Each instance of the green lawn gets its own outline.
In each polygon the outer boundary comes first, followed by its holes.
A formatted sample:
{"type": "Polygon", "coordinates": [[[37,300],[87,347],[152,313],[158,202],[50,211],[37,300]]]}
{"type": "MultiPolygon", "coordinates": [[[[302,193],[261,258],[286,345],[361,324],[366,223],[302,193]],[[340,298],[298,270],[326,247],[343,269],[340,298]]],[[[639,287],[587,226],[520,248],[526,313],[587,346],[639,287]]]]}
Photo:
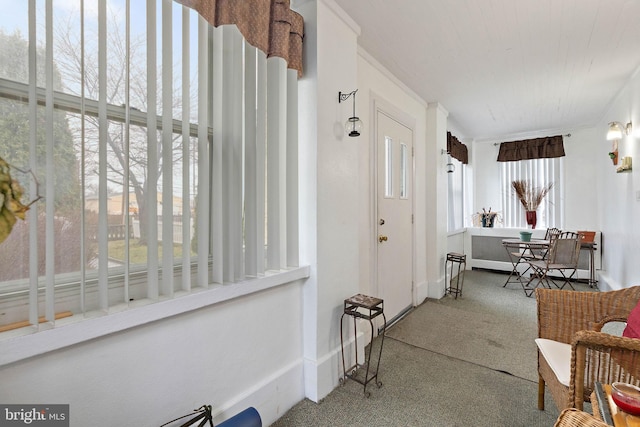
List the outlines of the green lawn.
{"type": "MultiPolygon", "coordinates": [[[[139,243],[139,239],[130,239],[129,253],[130,263],[133,264],[143,264],[147,262],[147,246],[139,243]]],[[[118,240],[116,241],[110,241],[108,250],[109,258],[119,261],[124,262],[125,256],[125,240],[118,240]]],[[[174,258],[182,258],[182,245],[174,244],[173,247],[174,258]]],[[[158,259],[162,259],[162,244],[158,243],[158,259]]],[[[197,255],[192,251],[191,256],[197,255]]]]}

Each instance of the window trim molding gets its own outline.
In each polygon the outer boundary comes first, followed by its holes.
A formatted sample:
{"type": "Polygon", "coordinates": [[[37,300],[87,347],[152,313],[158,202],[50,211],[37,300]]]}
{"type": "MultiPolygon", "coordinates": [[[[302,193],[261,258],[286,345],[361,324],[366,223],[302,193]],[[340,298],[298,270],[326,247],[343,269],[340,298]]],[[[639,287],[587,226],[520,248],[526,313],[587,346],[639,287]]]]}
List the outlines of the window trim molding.
{"type": "Polygon", "coordinates": [[[0,342],[0,367],[105,336],[217,304],[283,285],[293,284],[310,277],[310,266],[302,266],[268,274],[259,278],[237,282],[227,285],[214,285],[210,288],[202,291],[193,291],[186,295],[127,310],[89,319],[82,315],[77,315],[56,321],[56,328],[36,332],[34,327],[29,327],[3,334],[11,335],[29,330],[34,333],[11,336],[0,342]]]}

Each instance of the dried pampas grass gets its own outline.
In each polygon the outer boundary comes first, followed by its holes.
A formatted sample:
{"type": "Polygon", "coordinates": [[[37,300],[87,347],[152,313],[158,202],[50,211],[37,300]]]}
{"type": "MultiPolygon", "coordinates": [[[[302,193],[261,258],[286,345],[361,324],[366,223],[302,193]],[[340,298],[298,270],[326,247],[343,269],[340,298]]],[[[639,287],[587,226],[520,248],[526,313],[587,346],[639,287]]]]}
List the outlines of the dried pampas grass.
{"type": "Polygon", "coordinates": [[[527,180],[516,180],[512,182],[512,187],[518,199],[526,211],[535,211],[549,192],[553,186],[553,182],[543,187],[533,187],[527,180]]]}

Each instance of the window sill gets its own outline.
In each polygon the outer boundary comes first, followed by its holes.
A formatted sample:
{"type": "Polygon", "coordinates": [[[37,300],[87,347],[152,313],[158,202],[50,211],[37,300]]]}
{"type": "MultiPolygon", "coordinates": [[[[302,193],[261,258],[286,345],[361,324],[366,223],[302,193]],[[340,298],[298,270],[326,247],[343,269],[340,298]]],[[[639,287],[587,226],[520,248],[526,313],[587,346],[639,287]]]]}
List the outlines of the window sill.
{"type": "MultiPolygon", "coordinates": [[[[29,335],[7,335],[6,339],[0,341],[0,366],[6,365],[73,345],[181,314],[264,290],[291,283],[309,277],[310,269],[307,265],[273,273],[262,277],[228,285],[222,285],[183,296],[117,312],[103,315],[99,317],[89,318],[78,315],[59,321],[55,328],[36,332],[34,327],[29,335]]],[[[41,328],[48,326],[42,323],[41,328]]]]}
{"type": "Polygon", "coordinates": [[[451,237],[459,234],[463,234],[466,232],[467,228],[465,227],[462,228],[450,231],[447,233],[447,237],[451,237]]]}

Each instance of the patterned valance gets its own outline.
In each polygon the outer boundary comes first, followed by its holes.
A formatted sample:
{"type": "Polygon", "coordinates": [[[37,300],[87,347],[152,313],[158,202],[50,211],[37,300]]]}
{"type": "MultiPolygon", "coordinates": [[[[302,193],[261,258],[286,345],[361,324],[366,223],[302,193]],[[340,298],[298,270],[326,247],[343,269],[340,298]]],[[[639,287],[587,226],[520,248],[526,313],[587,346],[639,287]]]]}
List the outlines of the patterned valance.
{"type": "Polygon", "coordinates": [[[452,132],[447,132],[447,152],[454,158],[458,160],[464,164],[468,164],[468,150],[465,144],[461,143],[457,138],[450,133],[452,132]]]}
{"type": "Polygon", "coordinates": [[[533,139],[501,143],[497,160],[499,162],[503,162],[545,158],[553,158],[565,156],[563,144],[563,138],[561,134],[556,136],[539,138],[533,139]]]}
{"type": "Polygon", "coordinates": [[[195,10],[214,27],[229,24],[235,24],[248,43],[266,53],[268,57],[275,56],[283,58],[288,64],[288,68],[298,70],[298,77],[302,77],[302,44],[304,32],[304,21],[302,16],[290,9],[290,0],[173,0],[195,10]]]}

